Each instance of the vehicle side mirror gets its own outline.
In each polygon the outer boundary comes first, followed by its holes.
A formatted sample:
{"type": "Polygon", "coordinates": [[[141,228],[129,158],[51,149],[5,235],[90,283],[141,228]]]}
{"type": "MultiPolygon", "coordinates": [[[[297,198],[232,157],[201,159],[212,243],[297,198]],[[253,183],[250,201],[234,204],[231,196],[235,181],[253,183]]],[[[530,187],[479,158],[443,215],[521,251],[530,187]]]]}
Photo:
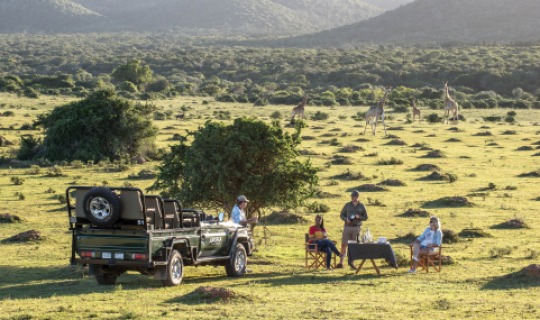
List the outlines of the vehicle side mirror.
{"type": "Polygon", "coordinates": [[[218,214],[218,218],[219,222],[222,222],[224,219],[224,214],[223,212],[219,212],[218,214]]]}

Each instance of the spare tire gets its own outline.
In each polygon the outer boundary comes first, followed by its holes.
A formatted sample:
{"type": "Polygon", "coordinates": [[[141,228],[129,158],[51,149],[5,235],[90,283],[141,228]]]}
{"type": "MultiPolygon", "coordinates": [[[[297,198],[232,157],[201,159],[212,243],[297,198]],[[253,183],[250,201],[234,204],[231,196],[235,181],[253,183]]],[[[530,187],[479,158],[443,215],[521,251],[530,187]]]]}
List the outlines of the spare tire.
{"type": "Polygon", "coordinates": [[[120,218],[121,212],[121,203],[118,195],[108,188],[102,187],[94,187],[85,196],[83,200],[83,210],[86,217],[94,224],[100,227],[106,227],[111,226],[120,218]]]}

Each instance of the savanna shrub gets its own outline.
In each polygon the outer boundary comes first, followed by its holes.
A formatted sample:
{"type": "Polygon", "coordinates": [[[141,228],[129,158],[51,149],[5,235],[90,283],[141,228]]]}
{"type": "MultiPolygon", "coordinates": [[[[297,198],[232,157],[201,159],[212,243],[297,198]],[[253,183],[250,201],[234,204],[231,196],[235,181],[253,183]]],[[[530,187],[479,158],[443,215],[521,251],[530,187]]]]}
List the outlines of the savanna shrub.
{"type": "Polygon", "coordinates": [[[154,107],[149,104],[135,104],[117,96],[113,89],[95,91],[85,99],[55,108],[51,113],[38,117],[37,124],[45,128],[45,137],[43,141],[45,148],[44,157],[52,161],[59,161],[63,160],[70,161],[78,159],[84,161],[92,160],[98,162],[106,158],[113,159],[129,158],[140,155],[148,150],[154,149],[154,142],[157,131],[150,120],[154,107]]]}
{"type": "Polygon", "coordinates": [[[442,121],[442,119],[438,114],[434,113],[427,115],[426,120],[430,123],[437,123],[442,121]]]}
{"type": "Polygon", "coordinates": [[[318,111],[310,118],[313,120],[318,121],[323,120],[327,120],[329,117],[328,113],[323,112],[319,111],[318,111]]]}

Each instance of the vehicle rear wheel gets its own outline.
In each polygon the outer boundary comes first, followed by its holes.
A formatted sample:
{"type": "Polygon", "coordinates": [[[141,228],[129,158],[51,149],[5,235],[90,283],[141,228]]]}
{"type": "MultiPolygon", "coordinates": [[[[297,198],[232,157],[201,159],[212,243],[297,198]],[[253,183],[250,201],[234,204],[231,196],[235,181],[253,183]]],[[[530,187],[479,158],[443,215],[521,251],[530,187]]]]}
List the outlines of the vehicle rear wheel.
{"type": "Polygon", "coordinates": [[[166,269],[166,279],[162,281],[165,286],[175,286],[180,285],[183,279],[184,269],[181,253],[176,250],[173,250],[169,258],[166,269]]]}
{"type": "Polygon", "coordinates": [[[96,280],[99,285],[114,285],[116,282],[118,275],[113,273],[107,273],[103,271],[102,267],[94,265],[90,265],[89,268],[90,273],[94,275],[96,280]]]}
{"type": "Polygon", "coordinates": [[[108,188],[102,187],[94,187],[85,196],[83,200],[85,216],[94,224],[100,227],[112,226],[120,217],[121,211],[121,203],[118,195],[108,188]]]}
{"type": "Polygon", "coordinates": [[[247,256],[245,248],[242,244],[237,244],[225,268],[226,272],[229,277],[239,277],[244,275],[246,271],[247,263],[247,256]]]}

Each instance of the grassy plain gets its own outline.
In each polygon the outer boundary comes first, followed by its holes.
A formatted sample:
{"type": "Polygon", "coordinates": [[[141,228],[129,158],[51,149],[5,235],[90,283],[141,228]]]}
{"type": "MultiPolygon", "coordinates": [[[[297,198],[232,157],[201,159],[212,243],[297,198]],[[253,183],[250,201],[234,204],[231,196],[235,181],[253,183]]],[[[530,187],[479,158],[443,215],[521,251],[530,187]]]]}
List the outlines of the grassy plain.
{"type": "MultiPolygon", "coordinates": [[[[396,254],[408,258],[408,247],[400,238],[411,232],[418,234],[427,226],[428,219],[401,216],[409,208],[426,210],[442,219],[443,228],[457,233],[466,228],[480,228],[493,237],[468,239],[460,236],[458,242],[445,245],[445,253],[455,261],[440,273],[408,275],[406,266],[398,269],[383,266],[379,277],[368,264],[357,276],[349,269],[310,271],[303,269],[303,238],[315,214],[302,207],[294,212],[307,220],[297,224],[268,225],[267,238],[263,241],[263,227],[255,229],[260,244],[250,263],[251,273],[239,279],[227,278],[223,268],[205,267],[186,267],[184,284],[167,289],[149,277],[133,273],[121,276],[115,286],[99,286],[83,269],[69,266],[70,244],[66,212],[58,198],[70,184],[123,185],[128,182],[144,190],[153,180],[134,180],[127,177],[144,169],[154,170],[155,162],[131,166],[128,171],[112,172],[108,166],[61,166],[62,176],[50,176],[45,166],[38,173],[13,165],[0,167],[0,214],[17,214],[23,221],[19,223],[0,224],[0,240],[31,229],[39,231],[46,240],[23,243],[0,243],[0,319],[217,319],[221,318],[316,319],[407,319],[420,316],[428,319],[467,318],[497,319],[539,318],[540,280],[523,276],[519,272],[522,268],[539,262],[540,242],[537,231],[540,226],[538,177],[517,177],[521,174],[540,171],[538,143],[540,139],[540,110],[517,110],[517,124],[483,121],[484,116],[505,115],[508,110],[463,110],[466,121],[448,124],[431,124],[425,121],[410,123],[404,113],[388,114],[388,134],[396,137],[385,137],[380,125],[375,136],[363,133],[364,123],[353,120],[350,116],[368,109],[355,107],[306,107],[306,114],[325,111],[330,117],[323,121],[307,120],[300,149],[320,170],[320,189],[324,196],[309,201],[327,204],[331,210],[324,214],[330,237],[339,240],[342,226],[338,216],[352,189],[368,183],[375,184],[388,179],[400,179],[406,186],[387,187],[389,192],[361,192],[361,199],[368,206],[369,218],[365,225],[375,237],[386,236],[392,244],[396,254]],[[433,164],[441,167],[441,172],[454,174],[459,178],[454,182],[422,180],[431,172],[411,170],[421,164],[433,164]],[[228,301],[205,299],[193,291],[202,286],[229,288],[235,297],[228,301]],[[450,196],[466,197],[474,207],[425,206],[427,202],[450,196]],[[491,227],[514,218],[522,218],[530,227],[519,229],[495,229],[491,227]],[[424,158],[428,148],[442,151],[444,158],[424,158]],[[347,173],[364,175],[368,180],[343,179],[337,176],[347,173]],[[337,154],[348,157],[349,164],[330,164],[337,154]],[[401,160],[403,164],[383,165],[378,163],[393,158],[401,160]],[[355,152],[342,152],[344,146],[362,147],[355,152]],[[19,186],[13,183],[14,176],[25,180],[19,186]],[[406,145],[387,144],[396,139],[402,140],[406,145]],[[531,150],[517,150],[529,145],[531,150]]],[[[278,110],[288,119],[292,106],[254,107],[250,105],[206,102],[198,98],[178,98],[155,102],[161,110],[179,113],[181,105],[192,107],[184,121],[168,120],[154,122],[160,129],[158,144],[162,147],[176,143],[171,139],[174,134],[195,129],[214,117],[216,111],[229,111],[232,117],[251,116],[270,122],[270,115],[278,110]]],[[[10,110],[15,116],[0,117],[0,135],[18,145],[20,135],[40,132],[18,129],[38,115],[74,98],[42,96],[39,100],[20,99],[12,95],[0,95],[0,114],[10,110]]],[[[0,147],[0,155],[12,154],[15,146],[0,147]]],[[[426,114],[440,111],[422,110],[426,114]]]]}

